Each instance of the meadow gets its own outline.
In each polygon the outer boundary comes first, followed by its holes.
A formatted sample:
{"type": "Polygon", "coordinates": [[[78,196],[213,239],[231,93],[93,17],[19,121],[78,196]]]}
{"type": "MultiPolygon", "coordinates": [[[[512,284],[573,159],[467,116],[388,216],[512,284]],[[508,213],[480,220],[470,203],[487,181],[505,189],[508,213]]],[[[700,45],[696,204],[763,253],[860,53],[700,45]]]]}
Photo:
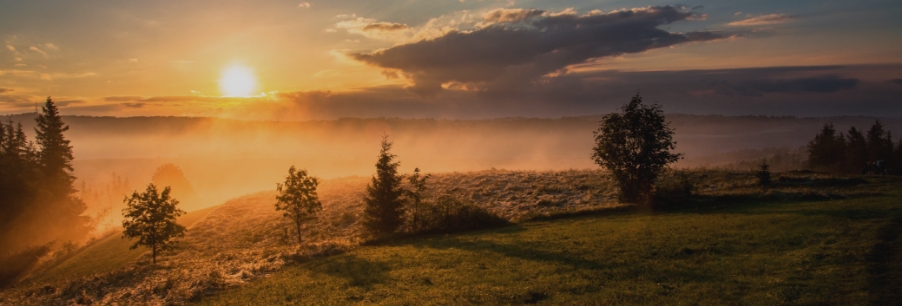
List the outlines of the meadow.
{"type": "Polygon", "coordinates": [[[362,208],[360,201],[369,178],[357,177],[323,181],[319,190],[324,208],[317,220],[303,227],[304,244],[295,243],[287,220],[273,209],[275,191],[245,195],[211,209],[190,228],[176,250],[165,253],[158,265],[152,265],[146,252],[128,259],[113,247],[122,241],[110,238],[84,248],[55,268],[39,270],[15,288],[0,292],[0,304],[84,303],[221,304],[525,304],[868,304],[897,300],[902,269],[899,236],[902,226],[902,180],[892,177],[839,177],[813,173],[776,174],[771,188],[759,187],[752,171],[700,170],[668,172],[659,184],[666,200],[654,211],[617,202],[613,181],[601,171],[581,170],[539,172],[496,170],[435,174],[430,180],[431,199],[445,194],[479,206],[511,222],[506,226],[477,231],[434,235],[405,235],[378,242],[367,242],[359,224],[362,208]],[[683,185],[691,187],[688,194],[678,192],[683,185]]]}

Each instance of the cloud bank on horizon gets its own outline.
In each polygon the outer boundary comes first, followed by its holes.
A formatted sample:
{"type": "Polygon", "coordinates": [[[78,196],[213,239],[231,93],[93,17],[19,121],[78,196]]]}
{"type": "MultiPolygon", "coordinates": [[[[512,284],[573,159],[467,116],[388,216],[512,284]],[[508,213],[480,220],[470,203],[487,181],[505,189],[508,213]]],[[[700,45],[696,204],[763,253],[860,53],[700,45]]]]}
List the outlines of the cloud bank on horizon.
{"type": "Polygon", "coordinates": [[[634,2],[542,1],[367,2],[270,4],[225,3],[210,9],[197,2],[123,3],[95,2],[80,5],[56,0],[16,2],[0,14],[0,34],[5,48],[0,49],[0,114],[33,111],[34,103],[52,95],[68,114],[125,116],[148,115],[214,116],[253,119],[299,120],[350,117],[437,117],[441,118],[542,117],[572,116],[613,111],[638,91],[650,101],[658,101],[669,112],[740,115],[747,114],[812,116],[841,115],[901,116],[902,41],[892,35],[902,28],[902,4],[874,0],[860,5],[836,0],[750,3],[725,0],[712,7],[683,7],[651,0],[648,6],[635,6],[634,2]],[[246,65],[256,70],[262,93],[246,98],[225,97],[217,92],[216,75],[230,64],[246,65]],[[47,16],[48,22],[32,23],[37,16],[47,16]]]}

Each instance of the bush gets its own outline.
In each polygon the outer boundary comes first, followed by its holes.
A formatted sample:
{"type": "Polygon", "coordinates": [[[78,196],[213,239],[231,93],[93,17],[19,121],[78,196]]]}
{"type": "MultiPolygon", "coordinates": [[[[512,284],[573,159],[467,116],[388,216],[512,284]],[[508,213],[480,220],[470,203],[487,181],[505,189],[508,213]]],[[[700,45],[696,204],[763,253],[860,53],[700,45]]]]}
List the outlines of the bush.
{"type": "Polygon", "coordinates": [[[30,247],[16,253],[13,253],[0,255],[0,288],[4,288],[19,280],[22,276],[33,268],[38,263],[41,258],[49,253],[51,249],[52,242],[44,245],[30,247]]]}
{"type": "Polygon", "coordinates": [[[441,195],[434,203],[423,203],[421,207],[419,228],[411,228],[411,232],[428,233],[445,233],[488,228],[507,225],[508,221],[470,202],[462,200],[451,195],[441,195]]]}
{"type": "Polygon", "coordinates": [[[675,173],[671,172],[659,177],[656,183],[654,193],[654,200],[656,204],[664,204],[684,201],[694,195],[696,191],[695,182],[685,173],[675,173]]]}

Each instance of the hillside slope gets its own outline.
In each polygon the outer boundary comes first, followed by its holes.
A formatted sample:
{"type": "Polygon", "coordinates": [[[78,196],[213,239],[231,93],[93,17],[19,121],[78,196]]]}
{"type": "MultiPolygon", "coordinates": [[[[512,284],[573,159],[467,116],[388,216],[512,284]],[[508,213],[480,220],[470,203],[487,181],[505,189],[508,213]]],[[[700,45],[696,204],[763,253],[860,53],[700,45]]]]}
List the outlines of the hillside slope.
{"type": "Polygon", "coordinates": [[[467,234],[434,236],[363,247],[339,256],[295,264],[269,277],[203,300],[203,305],[337,305],[362,304],[411,305],[509,305],[513,304],[578,305],[672,305],[683,304],[724,305],[835,304],[844,305],[867,304],[884,305],[897,304],[902,296],[902,181],[895,179],[855,187],[870,190],[872,196],[829,200],[817,191],[801,198],[783,198],[779,193],[754,201],[721,200],[704,202],[695,208],[660,214],[620,213],[523,224],[467,234]]]}

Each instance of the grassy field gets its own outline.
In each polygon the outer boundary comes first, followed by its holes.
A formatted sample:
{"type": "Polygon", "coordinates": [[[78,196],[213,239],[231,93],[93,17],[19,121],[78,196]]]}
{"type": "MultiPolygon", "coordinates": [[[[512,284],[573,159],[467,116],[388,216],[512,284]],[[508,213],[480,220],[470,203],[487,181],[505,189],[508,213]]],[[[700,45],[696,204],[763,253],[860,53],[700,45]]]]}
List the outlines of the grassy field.
{"type": "MultiPolygon", "coordinates": [[[[134,244],[134,240],[123,239],[120,231],[108,235],[74,254],[57,264],[34,273],[27,281],[38,283],[43,283],[67,279],[74,279],[96,274],[102,274],[121,269],[137,261],[149,249],[142,247],[130,250],[130,246],[134,244]]],[[[189,227],[218,207],[214,206],[185,214],[177,219],[178,224],[189,227]]]]}
{"type": "Polygon", "coordinates": [[[705,186],[710,192],[679,209],[655,213],[636,211],[616,212],[521,224],[501,228],[455,235],[432,236],[358,248],[345,254],[286,265],[283,270],[199,301],[207,305],[337,304],[446,305],[471,304],[683,304],[716,305],[746,304],[763,305],[788,304],[898,304],[902,299],[902,247],[899,237],[902,227],[902,181],[894,178],[868,178],[869,182],[805,191],[811,180],[798,182],[796,196],[772,190],[753,197],[717,193],[723,186],[705,186]],[[848,196],[831,196],[837,190],[844,190],[848,196]]]}
{"type": "Polygon", "coordinates": [[[378,245],[362,245],[361,200],[368,178],[350,178],[325,181],[318,190],[324,205],[318,219],[303,225],[304,244],[297,245],[285,219],[273,207],[275,192],[267,191],[235,198],[210,211],[191,212],[180,220],[183,224],[193,223],[175,250],[164,252],[153,265],[145,251],[128,251],[129,243],[114,235],[88,247],[56,265],[47,266],[14,288],[0,291],[0,304],[278,304],[531,304],[892,304],[901,299],[902,255],[899,236],[902,226],[902,179],[885,177],[850,178],[811,173],[775,174],[775,185],[765,190],[758,186],[753,172],[703,169],[668,173],[659,183],[665,199],[654,213],[617,202],[611,178],[600,171],[582,170],[547,172],[494,170],[466,173],[435,174],[430,182],[431,199],[447,194],[481,207],[515,225],[467,233],[390,240],[378,245]],[[680,193],[684,181],[692,182],[692,195],[680,193]]]}

